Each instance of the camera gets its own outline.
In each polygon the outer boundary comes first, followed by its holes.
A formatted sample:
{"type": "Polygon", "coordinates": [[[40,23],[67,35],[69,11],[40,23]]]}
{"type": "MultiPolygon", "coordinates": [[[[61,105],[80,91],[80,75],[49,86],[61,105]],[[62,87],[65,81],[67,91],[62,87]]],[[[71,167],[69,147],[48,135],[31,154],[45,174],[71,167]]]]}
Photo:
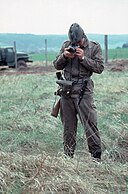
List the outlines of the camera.
{"type": "Polygon", "coordinates": [[[71,53],[75,53],[77,48],[79,47],[75,45],[69,45],[68,50],[67,51],[71,53]]]}

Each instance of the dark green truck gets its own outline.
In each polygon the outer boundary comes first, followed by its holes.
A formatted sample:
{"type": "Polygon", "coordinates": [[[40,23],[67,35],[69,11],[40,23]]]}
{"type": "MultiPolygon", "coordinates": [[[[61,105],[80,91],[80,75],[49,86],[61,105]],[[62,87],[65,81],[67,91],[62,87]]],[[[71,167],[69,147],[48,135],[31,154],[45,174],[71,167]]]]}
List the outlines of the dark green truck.
{"type": "Polygon", "coordinates": [[[22,67],[27,67],[27,63],[29,62],[33,62],[34,61],[30,60],[29,55],[23,52],[16,52],[15,54],[15,51],[13,47],[3,47],[1,48],[0,46],[0,66],[4,66],[16,68],[17,66],[17,68],[22,67]]]}

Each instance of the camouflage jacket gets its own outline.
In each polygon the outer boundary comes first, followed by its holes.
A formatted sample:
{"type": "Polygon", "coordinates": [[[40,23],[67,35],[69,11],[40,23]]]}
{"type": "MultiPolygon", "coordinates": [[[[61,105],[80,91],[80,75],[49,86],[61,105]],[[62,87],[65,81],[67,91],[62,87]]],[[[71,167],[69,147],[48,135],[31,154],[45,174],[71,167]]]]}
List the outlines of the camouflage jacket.
{"type": "Polygon", "coordinates": [[[84,60],[81,60],[77,57],[76,57],[72,59],[66,59],[63,55],[64,49],[68,47],[71,43],[70,41],[65,41],[63,44],[59,54],[53,62],[54,65],[57,70],[63,70],[65,79],[68,80],[73,80],[82,79],[88,77],[89,77],[94,73],[92,72],[100,74],[104,69],[102,53],[102,51],[99,43],[92,41],[86,40],[83,48],[82,48],[84,51],[84,60]]]}
{"type": "Polygon", "coordinates": [[[99,43],[98,43],[91,41],[86,40],[84,47],[82,48],[84,51],[84,58],[85,59],[81,60],[77,57],[76,57],[72,59],[66,59],[63,55],[64,49],[68,47],[71,43],[72,42],[68,41],[64,42],[61,49],[59,54],[53,62],[54,65],[57,70],[63,70],[64,76],[65,79],[68,80],[79,82],[79,84],[77,84],[73,85],[72,90],[72,97],[77,97],[77,94],[78,96],[82,86],[82,84],[80,84],[81,80],[88,80],[84,94],[88,93],[88,91],[91,95],[93,93],[94,85],[93,81],[90,78],[93,73],[96,73],[101,74],[104,69],[104,65],[102,55],[102,51],[100,46],[99,43]]]}

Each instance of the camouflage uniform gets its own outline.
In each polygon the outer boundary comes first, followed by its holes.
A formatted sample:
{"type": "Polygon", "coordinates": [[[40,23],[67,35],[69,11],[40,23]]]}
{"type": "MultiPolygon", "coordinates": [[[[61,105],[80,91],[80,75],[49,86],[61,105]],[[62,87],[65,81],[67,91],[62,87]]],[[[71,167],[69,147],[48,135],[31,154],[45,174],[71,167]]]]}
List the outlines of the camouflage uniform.
{"type": "Polygon", "coordinates": [[[78,120],[77,115],[78,115],[83,125],[85,132],[87,140],[89,151],[94,157],[96,153],[97,154],[101,154],[101,141],[98,130],[97,125],[97,121],[96,108],[94,104],[93,97],[93,91],[94,85],[91,79],[93,72],[98,74],[102,73],[104,68],[103,63],[102,53],[100,45],[97,42],[89,41],[86,37],[84,46],[82,48],[84,51],[84,58],[85,59],[81,60],[77,57],[73,58],[74,59],[65,58],[63,54],[65,48],[69,46],[71,42],[67,41],[63,44],[59,54],[56,58],[53,63],[57,70],[63,70],[65,80],[69,80],[74,81],[70,97],[66,98],[65,96],[61,95],[61,109],[60,114],[61,118],[64,128],[64,150],[66,154],[72,157],[74,153],[76,144],[76,140],[77,126],[78,120]],[[88,80],[85,88],[83,97],[79,105],[78,104],[79,97],[81,88],[84,80],[88,80]]]}

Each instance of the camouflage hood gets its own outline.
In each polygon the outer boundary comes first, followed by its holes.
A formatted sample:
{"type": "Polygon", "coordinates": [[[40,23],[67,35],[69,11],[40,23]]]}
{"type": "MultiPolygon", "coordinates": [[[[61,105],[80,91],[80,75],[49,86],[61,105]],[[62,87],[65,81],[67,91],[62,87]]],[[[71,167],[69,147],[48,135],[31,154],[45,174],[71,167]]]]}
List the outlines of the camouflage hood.
{"type": "Polygon", "coordinates": [[[74,23],[70,26],[68,34],[69,38],[72,43],[72,44],[76,44],[77,43],[84,37],[86,37],[84,31],[79,24],[75,23],[74,23]]]}

